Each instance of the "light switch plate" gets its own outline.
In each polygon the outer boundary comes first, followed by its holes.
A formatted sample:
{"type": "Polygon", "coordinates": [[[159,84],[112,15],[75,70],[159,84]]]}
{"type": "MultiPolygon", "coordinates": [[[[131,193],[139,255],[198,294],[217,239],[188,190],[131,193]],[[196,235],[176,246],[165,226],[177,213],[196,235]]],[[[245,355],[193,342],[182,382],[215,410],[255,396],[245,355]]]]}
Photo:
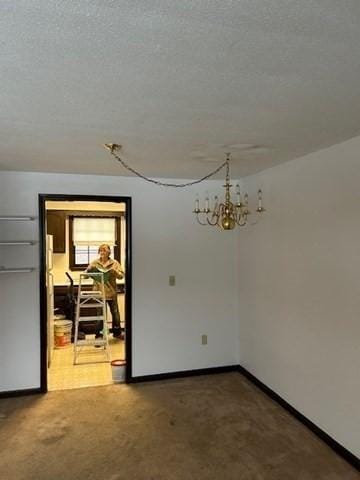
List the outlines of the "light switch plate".
{"type": "Polygon", "coordinates": [[[170,275],[169,278],[169,286],[175,286],[175,275],[170,275]]]}

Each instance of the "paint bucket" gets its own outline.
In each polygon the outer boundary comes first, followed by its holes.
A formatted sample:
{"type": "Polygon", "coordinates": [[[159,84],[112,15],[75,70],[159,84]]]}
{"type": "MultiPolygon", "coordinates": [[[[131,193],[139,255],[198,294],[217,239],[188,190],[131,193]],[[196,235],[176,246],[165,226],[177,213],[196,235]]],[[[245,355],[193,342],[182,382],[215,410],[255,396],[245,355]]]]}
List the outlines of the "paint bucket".
{"type": "Polygon", "coordinates": [[[126,361],[121,359],[117,359],[112,361],[111,362],[112,375],[113,381],[114,383],[118,383],[125,382],[126,361]]]}
{"type": "Polygon", "coordinates": [[[64,319],[66,320],[54,320],[54,333],[55,339],[54,344],[55,348],[63,348],[69,346],[71,343],[71,339],[72,321],[64,319]]]}

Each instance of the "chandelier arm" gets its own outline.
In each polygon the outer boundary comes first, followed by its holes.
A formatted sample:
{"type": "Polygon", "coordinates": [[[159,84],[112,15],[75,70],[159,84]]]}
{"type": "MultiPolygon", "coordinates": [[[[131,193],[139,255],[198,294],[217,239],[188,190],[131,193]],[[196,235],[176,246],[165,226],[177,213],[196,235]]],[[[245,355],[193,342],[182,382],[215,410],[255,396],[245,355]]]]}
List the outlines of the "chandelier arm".
{"type": "Polygon", "coordinates": [[[236,222],[238,226],[243,227],[247,225],[247,215],[240,215],[238,219],[236,219],[236,222]],[[240,221],[242,217],[243,219],[244,217],[244,221],[242,222],[240,221]]]}
{"type": "Polygon", "coordinates": [[[105,145],[105,147],[109,149],[110,153],[120,162],[122,166],[135,175],[144,180],[148,182],[152,183],[156,185],[168,187],[181,188],[191,186],[202,182],[208,179],[216,174],[226,166],[227,160],[221,164],[218,168],[201,178],[197,180],[191,182],[179,184],[163,182],[149,178],[135,170],[135,169],[131,167],[122,159],[114,152],[115,148],[110,148],[105,145]]]}
{"type": "Polygon", "coordinates": [[[199,224],[203,226],[207,226],[209,224],[206,222],[204,223],[200,221],[199,214],[198,212],[196,215],[196,219],[199,224]]]}
{"type": "Polygon", "coordinates": [[[250,225],[254,225],[258,224],[261,218],[261,213],[263,212],[256,212],[255,216],[253,216],[254,220],[255,221],[250,222],[250,225]]]}
{"type": "Polygon", "coordinates": [[[218,225],[219,216],[215,214],[213,214],[211,218],[216,220],[215,221],[215,222],[210,221],[208,217],[207,218],[207,222],[210,226],[214,226],[218,225]]]}

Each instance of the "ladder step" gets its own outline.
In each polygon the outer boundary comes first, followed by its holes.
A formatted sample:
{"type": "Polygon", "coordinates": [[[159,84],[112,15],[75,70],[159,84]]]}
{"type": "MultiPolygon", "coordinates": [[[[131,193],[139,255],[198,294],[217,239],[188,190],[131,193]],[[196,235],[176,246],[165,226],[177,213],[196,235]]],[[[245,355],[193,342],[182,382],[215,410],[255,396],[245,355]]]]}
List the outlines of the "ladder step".
{"type": "Polygon", "coordinates": [[[105,317],[103,316],[80,316],[78,319],[79,322],[84,321],[104,321],[105,319],[105,317]]]}
{"type": "Polygon", "coordinates": [[[76,347],[85,346],[106,346],[107,344],[106,340],[102,339],[94,339],[92,340],[78,340],[76,343],[76,347]]]}
{"type": "Polygon", "coordinates": [[[83,299],[92,298],[103,298],[103,296],[101,292],[89,292],[89,294],[87,294],[84,292],[82,292],[79,296],[79,298],[85,298],[83,299]]]}
{"type": "Polygon", "coordinates": [[[90,296],[94,294],[97,295],[101,295],[102,293],[102,291],[96,290],[82,290],[81,293],[81,295],[88,296],[90,296]]]}
{"type": "Polygon", "coordinates": [[[85,302],[87,303],[80,303],[80,308],[101,308],[105,305],[104,304],[99,302],[97,303],[91,303],[85,302]]]}

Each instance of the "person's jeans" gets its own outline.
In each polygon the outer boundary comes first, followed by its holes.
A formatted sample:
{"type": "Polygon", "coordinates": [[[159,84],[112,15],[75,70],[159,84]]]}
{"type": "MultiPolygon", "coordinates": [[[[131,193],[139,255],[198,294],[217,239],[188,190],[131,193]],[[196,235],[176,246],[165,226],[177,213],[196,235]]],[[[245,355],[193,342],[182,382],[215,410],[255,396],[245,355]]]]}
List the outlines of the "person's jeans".
{"type": "MultiPolygon", "coordinates": [[[[110,299],[106,300],[106,301],[109,306],[112,318],[112,332],[114,337],[119,337],[121,334],[120,315],[118,307],[117,298],[113,298],[115,299],[110,299]]],[[[103,328],[103,322],[104,321],[100,320],[97,322],[96,329],[96,337],[100,336],[100,333],[103,328]]]]}
{"type": "Polygon", "coordinates": [[[119,337],[121,333],[120,316],[118,305],[117,298],[113,298],[115,299],[107,300],[107,304],[109,305],[112,317],[112,328],[113,336],[115,337],[119,337]]]}

